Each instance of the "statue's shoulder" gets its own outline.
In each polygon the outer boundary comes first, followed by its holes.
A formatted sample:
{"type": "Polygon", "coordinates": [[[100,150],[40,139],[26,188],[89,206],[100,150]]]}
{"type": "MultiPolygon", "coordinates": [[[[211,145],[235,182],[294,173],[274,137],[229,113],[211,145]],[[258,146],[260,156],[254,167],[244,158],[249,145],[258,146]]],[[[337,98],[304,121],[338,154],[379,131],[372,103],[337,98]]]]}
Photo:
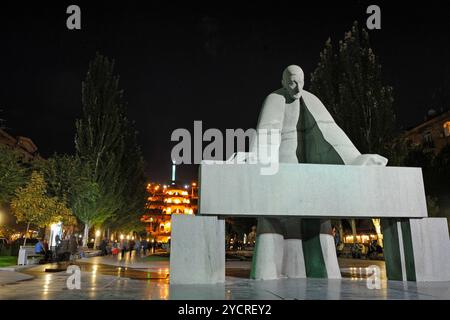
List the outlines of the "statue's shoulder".
{"type": "Polygon", "coordinates": [[[311,93],[305,90],[303,90],[302,93],[302,97],[305,102],[306,103],[311,102],[315,103],[319,103],[322,104],[322,103],[318,97],[311,93]]]}
{"type": "Polygon", "coordinates": [[[269,104],[277,104],[284,105],[286,101],[286,99],[281,88],[269,94],[264,100],[264,105],[269,104]]]}
{"type": "Polygon", "coordinates": [[[326,122],[334,122],[333,118],[332,117],[324,105],[317,96],[307,91],[303,90],[302,93],[302,98],[307,108],[314,118],[314,119],[326,122]]]}

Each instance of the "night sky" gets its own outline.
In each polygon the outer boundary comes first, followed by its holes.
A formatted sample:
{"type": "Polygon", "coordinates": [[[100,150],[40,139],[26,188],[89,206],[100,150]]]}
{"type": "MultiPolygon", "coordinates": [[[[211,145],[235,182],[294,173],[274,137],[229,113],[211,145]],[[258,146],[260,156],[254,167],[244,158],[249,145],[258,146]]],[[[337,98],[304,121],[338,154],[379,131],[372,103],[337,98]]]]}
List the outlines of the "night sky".
{"type": "MultiPolygon", "coordinates": [[[[14,4],[1,1],[0,9],[0,115],[6,122],[7,130],[13,134],[31,137],[45,158],[54,153],[74,153],[75,119],[81,116],[81,83],[87,71],[89,61],[97,51],[114,59],[128,106],[129,119],[135,120],[150,180],[162,181],[170,179],[171,132],[177,128],[186,128],[193,132],[193,120],[203,120],[203,128],[246,128],[255,127],[262,100],[272,91],[279,88],[282,70],[289,64],[298,64],[305,70],[307,89],[310,76],[317,63],[326,38],[340,40],[356,19],[365,26],[367,6],[372,3],[364,1],[318,1],[285,3],[277,2],[277,7],[242,1],[233,4],[208,7],[204,5],[179,6],[147,1],[121,1],[59,2],[36,1],[31,4],[20,3],[14,4]],[[82,30],[73,31],[66,29],[66,7],[71,4],[80,5],[82,12],[82,30]]],[[[370,31],[372,46],[381,61],[385,82],[394,87],[399,130],[421,122],[429,108],[439,109],[443,106],[435,92],[449,84],[450,34],[450,14],[442,2],[427,1],[423,6],[397,1],[386,3],[378,1],[382,11],[382,29],[370,31]]],[[[178,178],[188,181],[196,178],[196,166],[182,165],[178,171],[178,178]]]]}

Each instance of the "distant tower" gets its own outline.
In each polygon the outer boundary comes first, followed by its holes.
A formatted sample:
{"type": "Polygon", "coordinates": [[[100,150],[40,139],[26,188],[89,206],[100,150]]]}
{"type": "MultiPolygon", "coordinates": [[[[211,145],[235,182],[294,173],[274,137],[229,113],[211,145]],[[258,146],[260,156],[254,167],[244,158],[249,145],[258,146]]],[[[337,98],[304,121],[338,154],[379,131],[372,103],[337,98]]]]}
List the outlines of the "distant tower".
{"type": "Polygon", "coordinates": [[[176,176],[176,164],[174,160],[172,160],[172,184],[175,184],[176,176]]]}

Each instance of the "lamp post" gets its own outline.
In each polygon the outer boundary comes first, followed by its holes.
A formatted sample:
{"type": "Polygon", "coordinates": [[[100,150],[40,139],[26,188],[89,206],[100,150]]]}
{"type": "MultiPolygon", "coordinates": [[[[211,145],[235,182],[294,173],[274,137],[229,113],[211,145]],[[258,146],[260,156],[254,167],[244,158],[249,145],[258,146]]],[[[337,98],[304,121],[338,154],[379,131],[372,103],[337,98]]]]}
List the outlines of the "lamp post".
{"type": "Polygon", "coordinates": [[[194,188],[196,187],[196,183],[194,181],[192,184],[191,190],[191,194],[192,200],[194,197],[194,188]]]}

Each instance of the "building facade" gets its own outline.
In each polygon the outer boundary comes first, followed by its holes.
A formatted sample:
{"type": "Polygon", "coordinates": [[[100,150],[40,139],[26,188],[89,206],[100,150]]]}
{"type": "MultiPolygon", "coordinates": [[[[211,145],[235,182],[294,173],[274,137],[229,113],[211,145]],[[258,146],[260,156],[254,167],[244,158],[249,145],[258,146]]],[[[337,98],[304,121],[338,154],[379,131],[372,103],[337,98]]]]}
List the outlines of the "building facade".
{"type": "Polygon", "coordinates": [[[26,137],[19,136],[15,137],[9,134],[4,130],[0,128],[0,145],[5,145],[17,151],[24,156],[24,159],[28,161],[40,157],[38,153],[38,147],[34,144],[32,140],[26,137]]]}
{"type": "Polygon", "coordinates": [[[430,110],[427,117],[424,122],[406,131],[403,135],[404,142],[413,147],[418,147],[427,152],[432,152],[437,155],[445,146],[450,145],[450,110],[445,111],[438,114],[433,110],[430,110]]]}

